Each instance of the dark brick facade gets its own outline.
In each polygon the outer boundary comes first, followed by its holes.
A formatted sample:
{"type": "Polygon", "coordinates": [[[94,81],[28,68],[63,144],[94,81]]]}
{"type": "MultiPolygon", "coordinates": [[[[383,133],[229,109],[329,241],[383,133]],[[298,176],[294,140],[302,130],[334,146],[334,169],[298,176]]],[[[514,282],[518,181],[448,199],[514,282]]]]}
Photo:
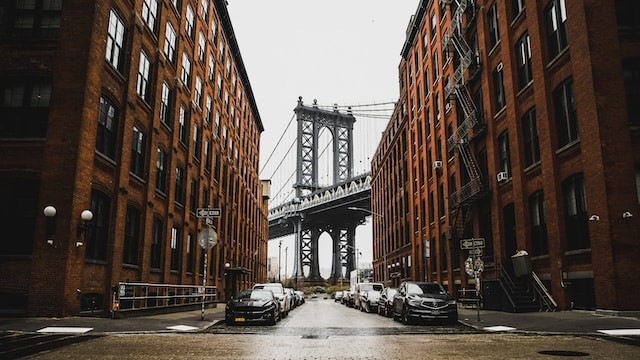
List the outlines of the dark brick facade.
{"type": "Polygon", "coordinates": [[[267,236],[266,206],[258,173],[260,134],[264,131],[224,1],[157,1],[157,9],[150,18],[145,6],[156,2],[143,0],[65,1],[61,9],[43,9],[40,1],[34,9],[17,9],[14,0],[0,4],[0,85],[3,95],[0,143],[0,183],[3,188],[2,226],[11,229],[1,240],[0,271],[4,274],[0,289],[0,312],[50,316],[71,315],[97,307],[99,311],[109,311],[112,287],[120,281],[191,285],[202,285],[202,251],[195,236],[204,225],[193,210],[199,207],[220,207],[223,215],[212,224],[219,235],[218,245],[209,253],[208,285],[216,285],[222,297],[230,285],[225,276],[225,265],[250,270],[251,274],[238,276],[238,287],[266,280],[267,236]],[[50,97],[41,120],[44,136],[24,136],[13,128],[26,132],[12,114],[33,116],[38,91],[50,97]],[[107,54],[109,34],[118,35],[110,19],[118,19],[123,32],[120,62],[114,65],[107,54]],[[111,139],[100,126],[102,97],[115,107],[111,139]],[[157,189],[158,149],[166,151],[166,189],[157,189]],[[152,267],[153,222],[161,222],[159,265],[152,267]],[[174,59],[167,58],[165,46],[167,22],[171,23],[176,34],[174,59]],[[82,210],[94,210],[86,238],[77,235],[82,210]],[[57,208],[54,234],[47,234],[47,221],[42,212],[47,204],[57,208]],[[161,122],[164,82],[172,91],[167,113],[171,121],[161,122]],[[177,259],[172,270],[172,228],[177,229],[177,259]],[[104,253],[89,254],[101,235],[106,239],[104,253]],[[134,126],[143,136],[141,151],[134,152],[134,126]],[[97,193],[110,203],[102,214],[95,207],[97,193]],[[190,60],[189,81],[183,81],[183,56],[190,60]],[[40,19],[50,14],[60,23],[49,28],[40,19]],[[142,52],[149,59],[149,70],[139,71],[142,52]],[[37,19],[25,30],[19,23],[23,16],[37,19]],[[184,108],[185,130],[180,129],[180,105],[184,108]],[[146,75],[147,87],[140,87],[140,73],[146,75]],[[48,88],[29,84],[50,84],[50,92],[35,89],[48,88]],[[177,169],[181,169],[183,183],[176,183],[177,169]],[[193,24],[193,35],[187,34],[188,22],[193,24]],[[143,160],[134,171],[133,161],[143,160]],[[212,99],[208,117],[207,97],[212,99]],[[195,93],[202,91],[199,103],[195,93]]]}
{"type": "MultiPolygon", "coordinates": [[[[467,253],[458,249],[460,239],[450,235],[456,221],[449,205],[444,212],[438,210],[438,198],[443,197],[446,205],[453,193],[465,185],[464,167],[458,153],[447,156],[446,140],[460,124],[460,107],[445,97],[446,79],[454,76],[456,59],[443,64],[443,37],[451,31],[451,15],[457,4],[466,3],[468,7],[462,22],[464,35],[479,60],[479,75],[474,77],[467,69],[465,85],[472,97],[481,90],[481,100],[475,99],[481,121],[470,137],[470,146],[489,187],[488,198],[474,200],[470,212],[471,231],[465,235],[486,238],[484,278],[498,277],[500,264],[508,264],[516,250],[528,250],[535,271],[543,280],[561,307],[638,310],[640,298],[633,289],[640,281],[633,264],[640,255],[640,230],[639,213],[640,123],[633,106],[626,99],[638,89],[638,69],[622,65],[640,56],[640,27],[637,21],[620,19],[635,6],[623,1],[567,0],[485,1],[445,2],[422,0],[409,26],[400,64],[400,100],[398,108],[407,125],[396,133],[388,129],[372,165],[374,175],[372,190],[398,194],[400,186],[379,170],[389,167],[403,168],[387,154],[389,143],[407,136],[406,158],[410,199],[406,227],[412,250],[404,255],[411,266],[408,278],[427,279],[445,284],[454,295],[459,289],[474,287],[462,266],[467,253]],[[566,142],[558,91],[566,85],[572,90],[573,100],[567,108],[575,108],[576,126],[566,126],[577,133],[566,142]],[[539,156],[533,163],[526,162],[527,142],[523,117],[534,108],[539,156]],[[519,41],[528,35],[530,42],[530,81],[522,86],[519,82],[519,41]],[[555,5],[557,19],[566,29],[566,43],[553,37],[546,18],[555,5]],[[531,202],[537,192],[543,193],[544,227],[534,225],[531,202]],[[502,168],[500,143],[508,135],[508,180],[496,181],[496,175],[502,168]],[[497,70],[502,71],[505,107],[496,108],[496,87],[492,76],[497,70]],[[490,47],[491,17],[493,11],[497,12],[498,42],[490,47]],[[577,200],[578,212],[574,211],[575,197],[569,196],[582,188],[584,192],[584,204],[577,200]],[[546,234],[546,247],[541,247],[536,232],[546,234]],[[433,78],[434,54],[438,56],[438,76],[433,78]],[[444,162],[441,170],[431,171],[435,159],[444,162]],[[561,42],[559,51],[550,45],[555,41],[561,42]],[[438,107],[441,111],[440,121],[435,117],[438,107]],[[432,25],[432,13],[438,21],[432,25]],[[435,205],[429,204],[432,193],[435,205]],[[634,216],[623,217],[626,211],[634,216]],[[435,158],[441,152],[444,158],[435,158]]],[[[372,202],[375,212],[389,212],[388,201],[372,202]]]]}

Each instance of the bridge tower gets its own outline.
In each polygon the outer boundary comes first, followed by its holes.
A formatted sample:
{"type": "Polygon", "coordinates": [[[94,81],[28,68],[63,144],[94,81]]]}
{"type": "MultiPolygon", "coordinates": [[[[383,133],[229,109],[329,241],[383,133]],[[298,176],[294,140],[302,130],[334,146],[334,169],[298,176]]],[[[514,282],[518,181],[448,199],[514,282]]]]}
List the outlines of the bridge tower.
{"type": "MultiPolygon", "coordinates": [[[[318,159],[320,155],[319,142],[320,132],[324,127],[331,133],[333,149],[333,185],[346,181],[353,177],[353,126],[356,120],[350,109],[346,113],[340,113],[336,107],[331,111],[319,109],[315,100],[310,107],[303,104],[302,97],[299,97],[297,106],[294,110],[296,114],[298,127],[297,138],[297,160],[295,190],[298,199],[320,189],[318,159]]],[[[342,271],[345,266],[348,274],[354,266],[355,252],[349,249],[354,249],[355,227],[359,224],[352,219],[333,219],[329,222],[325,221],[302,225],[304,218],[300,216],[295,219],[296,227],[294,274],[296,278],[308,277],[311,282],[322,280],[319,269],[318,248],[318,239],[323,232],[327,232],[331,236],[333,243],[333,254],[331,278],[334,282],[343,276],[342,271]],[[305,277],[304,268],[309,267],[309,273],[305,277]]]]}

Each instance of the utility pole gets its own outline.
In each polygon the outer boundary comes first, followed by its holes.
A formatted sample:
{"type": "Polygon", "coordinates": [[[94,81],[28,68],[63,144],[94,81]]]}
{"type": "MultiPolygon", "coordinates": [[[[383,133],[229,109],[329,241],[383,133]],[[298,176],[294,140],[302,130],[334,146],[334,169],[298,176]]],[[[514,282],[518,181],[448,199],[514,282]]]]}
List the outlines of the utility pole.
{"type": "Polygon", "coordinates": [[[288,247],[285,247],[285,271],[284,275],[285,281],[287,280],[287,276],[288,272],[287,267],[288,269],[288,247]]]}
{"type": "Polygon", "coordinates": [[[280,240],[279,243],[279,248],[278,265],[278,282],[281,282],[281,252],[282,240],[280,240]]]}

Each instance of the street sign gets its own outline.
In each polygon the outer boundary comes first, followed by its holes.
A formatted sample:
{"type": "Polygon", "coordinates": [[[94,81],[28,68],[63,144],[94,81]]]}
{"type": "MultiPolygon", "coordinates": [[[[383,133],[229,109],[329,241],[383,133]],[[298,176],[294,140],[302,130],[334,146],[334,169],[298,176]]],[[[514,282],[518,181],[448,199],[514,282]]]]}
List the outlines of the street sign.
{"type": "Polygon", "coordinates": [[[480,248],[484,248],[485,246],[485,239],[483,238],[474,238],[470,239],[466,239],[460,240],[460,249],[465,250],[480,248]]]}
{"type": "Polygon", "coordinates": [[[471,248],[473,249],[469,249],[468,252],[469,256],[481,256],[482,254],[482,248],[471,248]]]}
{"type": "Polygon", "coordinates": [[[209,218],[220,217],[221,215],[221,209],[219,208],[198,208],[196,212],[197,217],[200,218],[209,218]]]}

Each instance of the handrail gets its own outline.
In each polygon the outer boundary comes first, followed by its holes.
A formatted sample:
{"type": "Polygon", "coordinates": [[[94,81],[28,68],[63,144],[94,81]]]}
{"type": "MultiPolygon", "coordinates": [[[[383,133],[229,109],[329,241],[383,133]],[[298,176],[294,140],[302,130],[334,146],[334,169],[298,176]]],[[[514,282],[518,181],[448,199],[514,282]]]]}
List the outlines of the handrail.
{"type": "Polygon", "coordinates": [[[126,311],[150,309],[155,308],[163,308],[193,304],[212,303],[217,300],[217,288],[214,286],[184,285],[168,284],[161,284],[137,282],[119,282],[117,287],[114,289],[112,310],[114,313],[118,311],[126,311]]]}
{"type": "Polygon", "coordinates": [[[534,271],[531,271],[531,276],[533,280],[535,291],[540,295],[546,306],[548,310],[554,311],[557,309],[558,305],[541,280],[534,271]]]}

